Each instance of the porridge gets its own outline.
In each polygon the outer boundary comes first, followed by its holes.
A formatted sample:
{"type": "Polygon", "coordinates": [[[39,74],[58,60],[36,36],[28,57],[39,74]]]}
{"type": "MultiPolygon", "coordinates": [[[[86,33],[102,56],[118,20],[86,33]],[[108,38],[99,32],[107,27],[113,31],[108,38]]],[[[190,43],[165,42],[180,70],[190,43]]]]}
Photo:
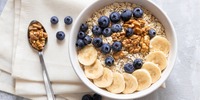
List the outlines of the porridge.
{"type": "Polygon", "coordinates": [[[123,93],[125,94],[143,90],[147,88],[160,79],[162,71],[166,68],[167,64],[167,59],[170,48],[170,44],[166,37],[164,28],[160,22],[146,9],[138,5],[126,2],[123,3],[114,3],[103,8],[95,12],[80,27],[80,31],[78,32],[76,44],[78,54],[78,58],[79,62],[82,67],[87,78],[91,80],[95,85],[112,93],[123,93]]]}

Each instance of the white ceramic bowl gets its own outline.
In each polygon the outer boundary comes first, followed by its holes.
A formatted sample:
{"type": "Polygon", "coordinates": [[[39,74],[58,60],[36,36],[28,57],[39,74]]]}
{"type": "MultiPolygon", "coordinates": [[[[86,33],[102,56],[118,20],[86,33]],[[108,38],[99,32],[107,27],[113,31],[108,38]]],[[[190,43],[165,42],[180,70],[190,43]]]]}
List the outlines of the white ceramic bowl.
{"type": "Polygon", "coordinates": [[[80,13],[75,22],[73,25],[72,30],[70,34],[69,41],[69,49],[70,59],[74,69],[79,78],[82,80],[84,84],[97,93],[104,96],[115,99],[133,99],[142,97],[154,91],[162,85],[165,81],[169,75],[172,70],[175,61],[177,50],[177,45],[176,34],[174,30],[173,26],[171,22],[167,16],[164,12],[164,11],[159,8],[156,4],[149,0],[98,0],[100,1],[96,1],[92,4],[87,7],[80,13]],[[85,76],[84,72],[81,68],[78,61],[77,57],[77,53],[75,43],[77,38],[77,34],[79,30],[81,23],[85,23],[86,21],[92,14],[93,13],[99,9],[104,7],[105,6],[115,2],[129,2],[137,4],[142,6],[151,12],[155,17],[159,19],[159,20],[162,24],[164,26],[167,37],[171,44],[171,48],[168,60],[168,65],[164,71],[162,73],[161,77],[157,82],[152,85],[147,89],[137,92],[130,94],[117,94],[111,93],[96,86],[85,76]]]}

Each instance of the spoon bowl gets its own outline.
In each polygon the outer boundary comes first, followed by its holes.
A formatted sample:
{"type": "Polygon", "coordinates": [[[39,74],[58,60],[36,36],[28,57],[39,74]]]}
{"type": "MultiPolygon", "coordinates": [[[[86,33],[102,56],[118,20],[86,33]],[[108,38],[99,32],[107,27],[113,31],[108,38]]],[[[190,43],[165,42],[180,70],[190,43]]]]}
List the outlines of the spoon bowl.
{"type": "Polygon", "coordinates": [[[27,34],[28,33],[27,37],[28,35],[28,40],[30,44],[34,49],[38,51],[39,56],[41,65],[42,65],[42,73],[44,81],[44,83],[47,95],[48,100],[55,100],[54,92],[53,91],[50,81],[48,73],[46,67],[43,56],[43,52],[44,48],[47,43],[48,39],[48,36],[45,29],[41,23],[39,21],[33,20],[29,25],[27,34]]]}
{"type": "Polygon", "coordinates": [[[28,35],[28,40],[30,44],[34,49],[38,51],[42,51],[46,45],[48,41],[48,38],[47,33],[45,29],[42,24],[38,21],[36,20],[32,20],[29,25],[28,30],[27,34],[28,33],[27,37],[28,35]]]}

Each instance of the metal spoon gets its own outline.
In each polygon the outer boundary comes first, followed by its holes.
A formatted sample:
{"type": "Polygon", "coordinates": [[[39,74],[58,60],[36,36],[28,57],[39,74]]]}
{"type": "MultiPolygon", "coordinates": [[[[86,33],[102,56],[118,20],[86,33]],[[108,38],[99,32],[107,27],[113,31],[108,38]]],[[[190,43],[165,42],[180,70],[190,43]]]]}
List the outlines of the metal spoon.
{"type": "Polygon", "coordinates": [[[45,64],[43,57],[43,50],[46,44],[47,44],[48,38],[47,34],[45,34],[46,32],[45,28],[42,25],[39,21],[34,20],[29,24],[28,33],[28,40],[30,44],[34,49],[38,51],[39,56],[42,67],[42,73],[44,81],[45,85],[44,83],[46,91],[48,100],[55,100],[55,98],[53,90],[50,82],[49,77],[45,64]],[[40,35],[41,34],[43,35],[40,35]]]}

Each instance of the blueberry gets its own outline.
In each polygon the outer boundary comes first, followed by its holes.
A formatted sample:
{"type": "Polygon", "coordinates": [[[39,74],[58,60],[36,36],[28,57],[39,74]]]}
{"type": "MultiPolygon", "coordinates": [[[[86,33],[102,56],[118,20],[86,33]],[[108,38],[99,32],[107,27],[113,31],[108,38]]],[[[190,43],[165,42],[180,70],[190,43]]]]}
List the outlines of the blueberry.
{"type": "Polygon", "coordinates": [[[59,40],[63,40],[65,37],[65,33],[62,31],[58,31],[56,34],[57,39],[59,40]]]}
{"type": "Polygon", "coordinates": [[[112,34],[111,28],[105,28],[102,33],[105,37],[111,36],[112,34]]]}
{"type": "Polygon", "coordinates": [[[111,21],[111,22],[116,23],[120,21],[120,13],[118,12],[112,12],[109,16],[109,17],[111,21]]]}
{"type": "Polygon", "coordinates": [[[140,69],[141,68],[143,64],[143,60],[142,59],[138,59],[138,58],[134,60],[133,65],[135,69],[140,69]]]}
{"type": "Polygon", "coordinates": [[[73,21],[72,17],[70,16],[66,16],[64,19],[64,21],[66,25],[70,25],[73,21]]]}
{"type": "Polygon", "coordinates": [[[111,49],[111,46],[108,44],[106,43],[101,46],[101,51],[103,54],[107,54],[110,53],[111,49]]]}
{"type": "Polygon", "coordinates": [[[143,15],[143,10],[141,8],[137,7],[138,8],[134,8],[133,12],[133,16],[136,18],[141,18],[143,15]]]}
{"type": "Polygon", "coordinates": [[[112,32],[121,32],[122,30],[122,26],[119,24],[113,24],[111,27],[112,32]]]}
{"type": "Polygon", "coordinates": [[[81,48],[83,48],[85,45],[84,41],[82,39],[78,39],[76,42],[76,47],[81,48]]]}
{"type": "Polygon", "coordinates": [[[132,14],[131,10],[125,9],[127,10],[122,11],[121,16],[121,18],[123,21],[127,21],[131,19],[132,15],[132,14]]]}
{"type": "Polygon", "coordinates": [[[83,100],[93,100],[93,97],[91,95],[87,94],[83,96],[82,99],[83,100]]]}
{"type": "Polygon", "coordinates": [[[93,100],[102,100],[102,96],[96,93],[93,95],[93,100]]]}
{"type": "Polygon", "coordinates": [[[126,31],[126,37],[129,37],[133,35],[134,34],[134,30],[131,28],[127,28],[126,31]]]}
{"type": "Polygon", "coordinates": [[[156,32],[154,29],[150,29],[148,32],[148,34],[150,37],[151,40],[154,36],[155,38],[156,32]]]}
{"type": "Polygon", "coordinates": [[[118,41],[117,41],[113,43],[112,46],[112,50],[118,52],[116,51],[120,51],[122,48],[122,43],[118,41]]]}
{"type": "Polygon", "coordinates": [[[96,26],[93,26],[92,31],[92,33],[96,36],[98,36],[102,34],[102,29],[98,26],[94,25],[96,26]]]}
{"type": "Polygon", "coordinates": [[[88,25],[86,23],[82,23],[84,24],[81,24],[80,29],[81,31],[86,32],[88,29],[88,25]]]}
{"type": "Polygon", "coordinates": [[[132,74],[135,69],[133,65],[129,63],[128,63],[124,65],[124,71],[128,73],[132,74]]]}
{"type": "Polygon", "coordinates": [[[60,21],[59,20],[56,16],[52,16],[50,20],[52,24],[56,24],[60,21]]]}
{"type": "Polygon", "coordinates": [[[83,32],[81,30],[78,34],[78,38],[81,39],[82,39],[87,35],[83,32]]]}
{"type": "Polygon", "coordinates": [[[114,58],[110,56],[105,59],[105,64],[109,66],[113,65],[114,63],[114,58]]]}
{"type": "Polygon", "coordinates": [[[103,42],[101,38],[94,38],[92,42],[93,45],[98,48],[102,46],[103,42]]]}
{"type": "Polygon", "coordinates": [[[110,22],[109,18],[106,16],[102,16],[98,19],[98,23],[101,28],[105,28],[109,26],[110,22]]]}
{"type": "Polygon", "coordinates": [[[90,44],[92,41],[91,37],[88,35],[86,35],[83,40],[85,44],[90,44]]]}

